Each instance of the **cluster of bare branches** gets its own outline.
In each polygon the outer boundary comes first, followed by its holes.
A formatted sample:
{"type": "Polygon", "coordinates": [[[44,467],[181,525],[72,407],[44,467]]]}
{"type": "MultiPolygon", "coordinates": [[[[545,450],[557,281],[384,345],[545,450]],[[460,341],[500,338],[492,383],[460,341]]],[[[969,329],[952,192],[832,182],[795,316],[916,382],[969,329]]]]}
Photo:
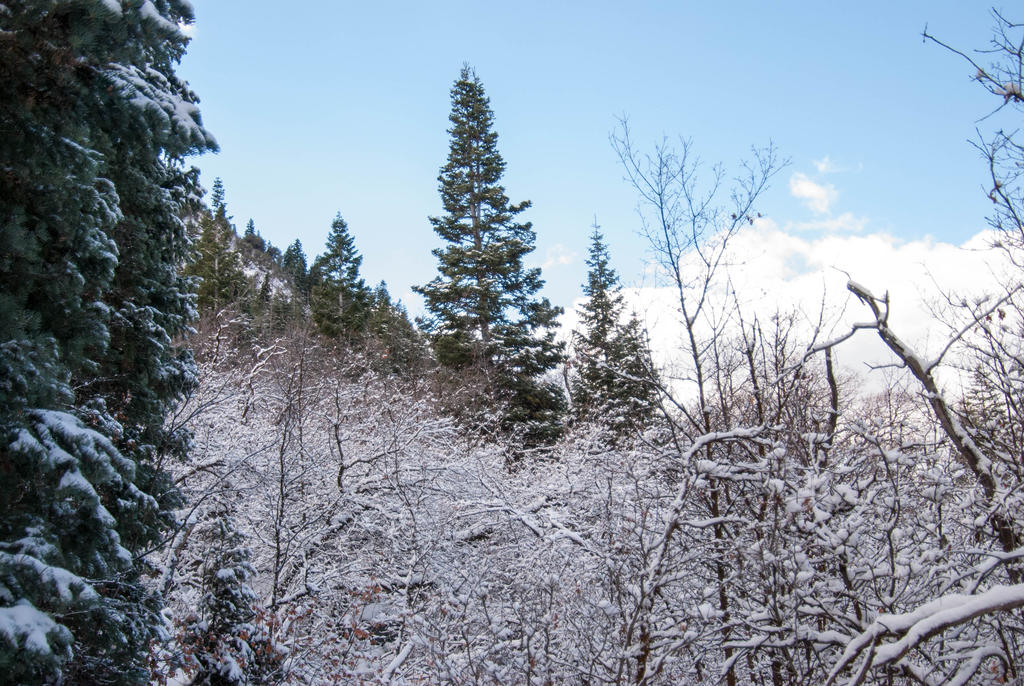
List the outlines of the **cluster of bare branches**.
{"type": "MultiPolygon", "coordinates": [[[[229,516],[247,542],[255,616],[248,620],[276,656],[261,678],[279,683],[644,684],[1022,683],[1024,654],[1024,314],[1021,271],[1008,275],[1004,291],[966,299],[945,295],[948,340],[930,355],[915,349],[890,316],[890,300],[851,280],[847,288],[866,318],[846,330],[829,330],[824,314],[746,312],[728,286],[730,244],[757,219],[756,203],[783,164],[771,146],[756,150],[731,182],[723,167],[701,168],[689,140],[640,152],[623,121],[612,142],[638,195],[645,234],[677,305],[683,362],[676,375],[652,375],[659,418],[625,441],[611,439],[598,423],[579,423],[546,455],[509,464],[506,447],[456,424],[443,409],[451,401],[424,377],[389,375],[372,363],[373,350],[326,350],[302,333],[256,345],[232,321],[208,325],[199,352],[204,381],[173,420],[191,428],[197,446],[176,477],[191,499],[173,539],[153,555],[174,621],[190,616],[210,592],[208,522],[229,516]],[[878,336],[892,354],[894,380],[879,393],[866,393],[834,362],[851,336],[878,336]]],[[[1024,264],[1019,176],[1022,149],[1002,130],[979,146],[989,163],[1000,243],[1019,270],[1024,264]]],[[[989,64],[978,67],[977,79],[1008,108],[1021,107],[1021,27],[999,15],[989,64]]],[[[200,662],[173,630],[154,658],[170,682],[196,675],[200,662]]]]}

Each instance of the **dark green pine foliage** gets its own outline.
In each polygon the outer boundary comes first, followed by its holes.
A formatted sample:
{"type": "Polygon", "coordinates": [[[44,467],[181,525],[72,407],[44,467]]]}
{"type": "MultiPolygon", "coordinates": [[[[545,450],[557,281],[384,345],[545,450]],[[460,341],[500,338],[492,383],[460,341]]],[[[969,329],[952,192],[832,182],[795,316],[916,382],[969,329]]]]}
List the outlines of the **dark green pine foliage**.
{"type": "Polygon", "coordinates": [[[221,216],[226,217],[226,203],[225,192],[222,179],[216,176],[211,189],[211,199],[210,203],[212,212],[215,216],[221,216]]]}
{"type": "Polygon", "coordinates": [[[386,284],[383,280],[371,293],[365,332],[378,342],[379,354],[379,363],[375,366],[382,371],[399,374],[422,368],[428,362],[428,352],[420,334],[412,323],[403,305],[392,300],[386,284]]]}
{"type": "MultiPolygon", "coordinates": [[[[276,264],[280,267],[280,271],[291,280],[291,289],[272,292],[268,281],[265,295],[269,298],[268,318],[267,322],[271,331],[281,332],[301,326],[303,322],[308,299],[308,274],[307,259],[300,241],[296,239],[279,258],[276,264]]],[[[268,256],[278,249],[269,245],[267,252],[268,256]]]]}
{"type": "Polygon", "coordinates": [[[296,239],[286,250],[281,261],[281,270],[290,276],[296,289],[300,295],[304,298],[308,297],[309,292],[308,283],[308,268],[307,259],[300,240],[296,239]]]}
{"type": "Polygon", "coordinates": [[[266,626],[259,621],[259,598],[249,584],[256,573],[250,562],[251,554],[230,513],[223,507],[214,509],[194,534],[202,546],[203,556],[199,582],[202,593],[196,613],[185,620],[180,641],[188,648],[189,662],[185,666],[195,686],[241,686],[249,684],[277,683],[280,679],[278,671],[284,655],[271,638],[266,626]]]}
{"type": "Polygon", "coordinates": [[[618,277],[609,262],[609,252],[599,228],[595,224],[588,259],[588,281],[582,286],[588,301],[581,307],[580,322],[583,330],[574,332],[573,338],[576,366],[570,382],[575,419],[600,421],[607,425],[614,435],[620,437],[649,423],[656,410],[656,379],[643,329],[635,316],[625,317],[625,306],[618,277]]]}
{"type": "Polygon", "coordinates": [[[267,247],[266,241],[262,237],[256,229],[253,219],[250,218],[247,224],[241,240],[242,244],[246,246],[255,252],[262,253],[266,251],[267,247]]]}
{"type": "Polygon", "coordinates": [[[522,260],[534,249],[535,235],[531,224],[516,219],[531,203],[511,204],[500,181],[506,166],[497,148],[498,134],[492,130],[493,115],[481,81],[467,65],[451,90],[450,152],[439,176],[439,189],[445,215],[429,218],[435,231],[447,244],[433,253],[439,260],[439,276],[415,291],[423,295],[430,316],[424,323],[440,365],[455,370],[474,368],[484,375],[490,396],[504,408],[503,428],[523,432],[528,446],[549,442],[559,434],[565,402],[558,385],[542,378],[562,360],[562,345],[554,341],[556,320],[561,310],[537,295],[543,285],[540,269],[526,269],[522,260]]]}
{"type": "Polygon", "coordinates": [[[269,242],[265,241],[265,251],[269,262],[279,267],[281,266],[283,256],[281,250],[276,246],[269,242]]]}
{"type": "Polygon", "coordinates": [[[0,500],[0,673],[8,683],[118,684],[148,682],[147,647],[161,632],[160,604],[141,581],[145,550],[160,539],[179,500],[161,462],[187,449],[188,436],[164,428],[168,405],[195,383],[195,371],[190,356],[171,345],[194,314],[193,297],[177,269],[186,257],[187,239],[181,219],[196,191],[194,171],[182,168],[184,157],[216,146],[200,124],[195,97],[173,72],[188,43],[178,26],[192,21],[190,5],[179,0],[121,4],[95,0],[5,0],[0,11],[0,284],[0,464],[4,480],[0,500]]]}
{"type": "Polygon", "coordinates": [[[324,253],[317,257],[309,273],[310,289],[310,306],[314,323],[321,334],[330,338],[355,335],[364,330],[370,302],[370,293],[358,272],[363,258],[356,251],[353,238],[349,232],[347,224],[339,213],[332,222],[324,253]]]}
{"type": "Polygon", "coordinates": [[[186,274],[198,278],[197,292],[199,309],[206,311],[218,311],[236,303],[246,288],[246,279],[242,268],[240,256],[233,246],[235,232],[224,213],[224,205],[214,203],[214,214],[205,213],[200,220],[200,235],[195,244],[193,260],[186,269],[186,274]]]}

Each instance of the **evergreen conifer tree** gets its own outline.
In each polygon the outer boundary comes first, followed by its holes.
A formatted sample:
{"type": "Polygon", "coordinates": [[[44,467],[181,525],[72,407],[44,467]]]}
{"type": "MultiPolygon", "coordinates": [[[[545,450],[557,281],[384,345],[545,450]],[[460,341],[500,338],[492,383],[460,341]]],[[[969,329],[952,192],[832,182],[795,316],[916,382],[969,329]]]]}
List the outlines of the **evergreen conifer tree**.
{"type": "Polygon", "coordinates": [[[270,273],[268,272],[262,277],[261,284],[257,298],[261,309],[269,305],[271,298],[270,273]]]}
{"type": "Polygon", "coordinates": [[[246,282],[239,255],[231,243],[235,237],[234,230],[223,214],[223,206],[222,202],[212,215],[206,214],[200,220],[201,233],[195,247],[194,261],[188,266],[186,273],[200,279],[197,289],[198,303],[201,310],[219,310],[237,301],[245,288],[246,282]]]}
{"type": "Polygon", "coordinates": [[[194,535],[200,539],[204,556],[198,580],[202,592],[196,612],[184,622],[182,640],[190,659],[186,667],[195,686],[243,686],[249,684],[276,683],[275,674],[285,656],[259,621],[259,598],[249,583],[256,573],[250,562],[251,554],[241,533],[226,508],[216,507],[194,535]]]}
{"type": "Polygon", "coordinates": [[[558,433],[565,400],[558,386],[542,378],[562,360],[562,346],[554,340],[556,319],[562,311],[537,295],[543,285],[540,269],[526,269],[522,261],[534,248],[535,234],[530,223],[517,221],[517,216],[530,206],[529,201],[511,205],[500,182],[506,166],[497,148],[497,133],[492,130],[493,114],[479,77],[466,65],[451,90],[450,151],[438,179],[444,215],[429,218],[434,230],[447,244],[433,253],[439,260],[439,275],[429,283],[414,290],[423,295],[430,316],[424,323],[439,362],[448,369],[478,368],[488,380],[490,395],[505,407],[504,428],[524,431],[527,444],[550,442],[558,433]]]}
{"type": "Polygon", "coordinates": [[[400,373],[408,371],[425,362],[427,358],[427,353],[420,335],[410,320],[406,311],[402,304],[393,302],[385,282],[381,281],[371,294],[366,327],[367,333],[377,339],[383,348],[382,359],[379,368],[392,373],[400,373]]]}
{"type": "Polygon", "coordinates": [[[241,242],[252,250],[258,253],[266,252],[267,247],[266,243],[256,229],[253,219],[249,218],[241,242]]]}
{"type": "Polygon", "coordinates": [[[594,224],[587,264],[589,268],[587,282],[582,286],[587,299],[580,312],[580,321],[584,330],[574,332],[573,345],[576,353],[577,367],[570,383],[576,419],[599,419],[607,423],[612,432],[619,436],[650,421],[654,413],[655,386],[650,354],[639,322],[634,315],[625,320],[624,311],[625,306],[618,277],[610,265],[609,252],[598,226],[594,224]]]}
{"type": "Polygon", "coordinates": [[[227,218],[225,192],[222,179],[216,176],[211,191],[211,209],[214,216],[227,218]]]}
{"type": "Polygon", "coordinates": [[[195,372],[190,356],[171,345],[195,312],[187,281],[178,273],[188,243],[181,218],[197,188],[195,171],[182,168],[183,157],[216,146],[200,123],[194,95],[173,71],[189,40],[178,27],[192,20],[190,5],[180,0],[122,4],[99,0],[22,2],[6,2],[0,13],[0,207],[0,397],[0,456],[5,482],[0,497],[0,672],[10,683],[145,683],[147,645],[160,634],[159,601],[141,581],[145,549],[158,541],[178,500],[161,461],[188,448],[188,437],[163,427],[169,404],[194,384],[195,372]]]}
{"type": "Polygon", "coordinates": [[[309,292],[308,285],[308,268],[307,259],[300,240],[296,239],[286,250],[282,258],[281,263],[282,271],[290,276],[295,287],[303,297],[307,297],[309,292]]]}
{"type": "Polygon", "coordinates": [[[283,255],[281,250],[268,241],[265,244],[265,251],[269,262],[279,267],[281,266],[283,255]]]}
{"type": "Polygon", "coordinates": [[[359,273],[362,258],[357,252],[346,222],[338,212],[332,223],[324,253],[317,257],[310,271],[310,305],[314,322],[321,334],[331,338],[358,333],[364,329],[369,306],[370,293],[359,273]]]}

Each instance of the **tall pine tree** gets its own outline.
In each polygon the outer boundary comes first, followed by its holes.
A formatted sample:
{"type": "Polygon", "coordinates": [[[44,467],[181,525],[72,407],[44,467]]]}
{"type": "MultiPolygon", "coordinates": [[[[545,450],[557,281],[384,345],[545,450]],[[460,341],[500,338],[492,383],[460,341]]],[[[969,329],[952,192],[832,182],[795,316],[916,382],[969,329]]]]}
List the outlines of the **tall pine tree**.
{"type": "Polygon", "coordinates": [[[587,299],[580,312],[580,320],[583,330],[574,332],[573,338],[576,366],[570,384],[575,416],[578,420],[596,420],[604,422],[616,436],[620,436],[649,422],[654,415],[656,394],[655,377],[648,347],[639,322],[635,316],[625,317],[625,305],[618,276],[610,264],[609,252],[599,228],[595,223],[587,264],[589,268],[587,282],[582,286],[587,299]]]}
{"type": "Polygon", "coordinates": [[[281,263],[281,269],[287,274],[291,276],[294,285],[298,292],[298,295],[304,298],[308,296],[308,268],[307,259],[300,240],[296,239],[285,251],[281,263]]]}
{"type": "Polygon", "coordinates": [[[429,220],[447,246],[433,251],[439,262],[439,276],[417,290],[424,298],[431,316],[424,322],[440,364],[456,370],[474,367],[486,376],[490,396],[504,407],[503,424],[506,429],[523,431],[528,445],[551,441],[559,432],[565,399],[557,385],[542,378],[562,360],[562,346],[554,340],[556,319],[562,311],[537,295],[543,285],[540,269],[525,269],[522,259],[533,250],[536,236],[531,224],[516,219],[531,203],[511,204],[500,182],[506,166],[497,148],[498,134],[492,130],[494,116],[480,80],[469,66],[464,66],[451,91],[450,151],[438,179],[444,215],[429,220]]]}
{"type": "Polygon", "coordinates": [[[332,222],[324,253],[317,257],[310,271],[310,305],[314,322],[321,334],[331,338],[359,333],[364,329],[370,303],[370,293],[359,273],[362,258],[355,249],[354,240],[339,212],[332,222]]]}
{"type": "Polygon", "coordinates": [[[218,206],[215,201],[214,208],[215,214],[204,214],[200,220],[200,235],[196,242],[193,260],[186,270],[187,275],[198,277],[197,293],[199,309],[217,311],[238,301],[246,285],[246,278],[242,269],[241,258],[233,245],[235,233],[223,211],[223,203],[218,206]]]}
{"type": "Polygon", "coordinates": [[[0,457],[5,485],[0,491],[0,674],[13,683],[146,683],[146,647],[162,631],[158,600],[142,582],[146,550],[160,539],[179,500],[161,463],[188,448],[188,437],[163,426],[169,405],[195,382],[191,356],[172,345],[194,314],[193,296],[178,269],[186,257],[187,238],[180,218],[196,193],[196,173],[183,167],[184,157],[216,146],[201,125],[194,95],[173,72],[189,41],[179,27],[192,21],[190,5],[181,0],[121,4],[100,0],[12,0],[0,12],[0,194],[0,401],[0,457]]]}

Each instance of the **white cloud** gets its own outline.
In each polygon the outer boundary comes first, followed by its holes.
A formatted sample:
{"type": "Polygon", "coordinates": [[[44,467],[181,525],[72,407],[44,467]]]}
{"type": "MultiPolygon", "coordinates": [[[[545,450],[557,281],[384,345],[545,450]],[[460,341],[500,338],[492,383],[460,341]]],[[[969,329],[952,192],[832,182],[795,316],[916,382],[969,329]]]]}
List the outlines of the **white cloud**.
{"type": "Polygon", "coordinates": [[[831,174],[851,172],[859,172],[863,171],[863,163],[861,162],[853,166],[849,165],[839,164],[826,155],[826,156],[819,160],[812,160],[812,163],[819,174],[831,174]]]}
{"type": "Polygon", "coordinates": [[[569,251],[564,245],[559,243],[547,249],[545,261],[541,265],[542,269],[549,269],[558,266],[563,266],[571,264],[575,261],[578,253],[569,251]]]}
{"type": "MultiPolygon", "coordinates": [[[[1006,280],[1000,276],[1008,266],[1003,252],[984,249],[992,237],[982,233],[959,246],[926,238],[907,242],[884,233],[808,236],[781,229],[771,219],[760,219],[750,228],[736,235],[731,244],[729,274],[722,274],[708,302],[717,319],[735,330],[740,312],[747,323],[756,315],[764,322],[775,312],[799,312],[805,334],[812,330],[825,306],[824,338],[848,331],[852,323],[869,319],[871,313],[847,291],[846,284],[851,278],[880,296],[888,292],[891,304],[891,324],[900,337],[924,355],[935,354],[944,345],[948,331],[934,318],[933,307],[942,301],[942,291],[969,296],[1000,291],[1006,280]]],[[[628,299],[647,323],[657,364],[670,369],[685,358],[680,344],[685,338],[678,314],[678,295],[669,287],[647,287],[626,290],[628,299]]],[[[836,349],[840,365],[863,376],[866,389],[881,389],[883,373],[867,366],[891,363],[892,355],[871,331],[862,331],[836,349]]],[[[573,324],[575,312],[566,316],[566,325],[573,324]]],[[[948,375],[944,380],[952,385],[956,380],[948,375]]]]}
{"type": "Polygon", "coordinates": [[[806,175],[800,172],[795,172],[789,180],[790,193],[795,197],[801,200],[814,212],[818,214],[826,214],[830,211],[830,207],[838,195],[837,189],[831,184],[822,185],[813,181],[806,175]]]}
{"type": "Polygon", "coordinates": [[[835,217],[830,217],[804,222],[795,222],[787,223],[785,230],[795,232],[820,231],[830,233],[842,232],[853,233],[862,233],[868,222],[867,218],[855,216],[851,213],[847,212],[835,217]]]}
{"type": "Polygon", "coordinates": [[[837,174],[840,172],[850,171],[850,168],[838,164],[826,155],[819,160],[812,160],[811,162],[818,171],[819,174],[837,174]]]}
{"type": "Polygon", "coordinates": [[[820,160],[814,160],[813,163],[818,172],[822,174],[835,173],[842,169],[832,161],[829,156],[826,156],[820,160]]]}

